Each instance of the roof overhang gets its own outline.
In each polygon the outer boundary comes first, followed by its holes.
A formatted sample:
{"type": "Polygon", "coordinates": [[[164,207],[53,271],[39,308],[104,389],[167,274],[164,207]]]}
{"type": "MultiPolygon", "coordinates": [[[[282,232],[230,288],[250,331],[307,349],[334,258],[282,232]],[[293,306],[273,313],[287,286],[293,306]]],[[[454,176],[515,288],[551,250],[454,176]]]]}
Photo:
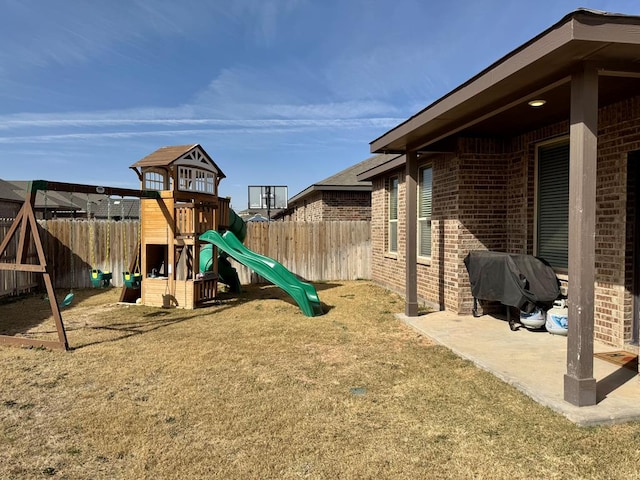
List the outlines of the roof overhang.
{"type": "Polygon", "coordinates": [[[406,159],[405,155],[400,155],[386,162],[371,169],[361,173],[357,175],[357,179],[361,181],[367,180],[371,180],[377,176],[389,172],[405,165],[406,159]]]}
{"type": "MultiPolygon", "coordinates": [[[[571,74],[588,61],[599,71],[599,106],[610,104],[640,93],[640,17],[599,12],[581,9],[567,15],[562,20],[418,113],[370,143],[371,153],[404,153],[408,151],[442,151],[451,145],[448,141],[452,135],[461,134],[476,136],[508,137],[569,118],[571,74]],[[528,105],[528,101],[543,97],[547,102],[543,107],[535,109],[528,105]]],[[[373,177],[362,175],[359,180],[373,177]]]]}

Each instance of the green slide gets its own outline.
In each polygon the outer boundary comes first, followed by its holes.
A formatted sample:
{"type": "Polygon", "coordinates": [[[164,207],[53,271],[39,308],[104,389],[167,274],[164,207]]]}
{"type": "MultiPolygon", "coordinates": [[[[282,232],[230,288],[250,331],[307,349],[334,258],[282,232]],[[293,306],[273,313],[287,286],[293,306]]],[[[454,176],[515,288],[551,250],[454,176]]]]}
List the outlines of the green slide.
{"type": "MultiPolygon", "coordinates": [[[[232,266],[227,257],[228,255],[223,252],[219,252],[218,257],[218,270],[219,280],[230,287],[230,292],[237,293],[241,292],[241,287],[238,275],[236,269],[232,266]]],[[[246,236],[246,223],[233,209],[229,209],[227,221],[228,229],[233,232],[242,243],[246,236]]],[[[213,245],[209,244],[202,247],[199,258],[200,272],[209,272],[213,270],[213,256],[214,252],[213,245]]]]}
{"type": "Polygon", "coordinates": [[[221,235],[212,229],[199,236],[200,240],[211,243],[240,263],[250,268],[266,279],[284,290],[295,300],[305,315],[311,317],[323,314],[322,306],[315,289],[311,284],[301,281],[281,264],[270,258],[253,252],[245,247],[230,230],[221,235]]]}

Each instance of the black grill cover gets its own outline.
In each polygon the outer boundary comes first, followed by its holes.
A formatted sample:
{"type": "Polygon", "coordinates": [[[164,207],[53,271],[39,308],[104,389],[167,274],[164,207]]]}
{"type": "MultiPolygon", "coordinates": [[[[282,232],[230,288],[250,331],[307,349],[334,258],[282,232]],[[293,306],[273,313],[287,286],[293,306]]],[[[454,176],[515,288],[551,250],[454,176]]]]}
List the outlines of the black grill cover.
{"type": "Polygon", "coordinates": [[[530,313],[537,307],[545,309],[550,308],[559,295],[559,282],[552,268],[544,261],[534,256],[487,251],[472,251],[463,259],[469,275],[472,293],[475,298],[488,301],[498,301],[505,305],[516,307],[525,312],[530,313]]]}

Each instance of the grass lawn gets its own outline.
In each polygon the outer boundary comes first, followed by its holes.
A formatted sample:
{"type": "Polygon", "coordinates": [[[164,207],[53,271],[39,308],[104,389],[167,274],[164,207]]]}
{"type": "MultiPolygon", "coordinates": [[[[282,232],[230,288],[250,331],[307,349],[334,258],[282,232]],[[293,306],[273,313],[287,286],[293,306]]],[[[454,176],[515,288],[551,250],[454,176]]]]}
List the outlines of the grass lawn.
{"type": "MultiPolygon", "coordinates": [[[[284,292],[274,286],[249,286],[238,297],[224,295],[219,305],[192,311],[117,305],[119,289],[78,291],[74,305],[63,312],[72,352],[0,347],[1,376],[0,406],[0,479],[64,478],[69,479],[265,479],[269,478],[362,479],[472,478],[477,479],[640,479],[640,423],[581,429],[487,373],[420,336],[392,316],[404,308],[400,298],[366,281],[317,284],[318,292],[328,311],[323,317],[305,318],[284,292]]],[[[38,296],[0,306],[2,331],[54,336],[47,303],[38,296]]]]}

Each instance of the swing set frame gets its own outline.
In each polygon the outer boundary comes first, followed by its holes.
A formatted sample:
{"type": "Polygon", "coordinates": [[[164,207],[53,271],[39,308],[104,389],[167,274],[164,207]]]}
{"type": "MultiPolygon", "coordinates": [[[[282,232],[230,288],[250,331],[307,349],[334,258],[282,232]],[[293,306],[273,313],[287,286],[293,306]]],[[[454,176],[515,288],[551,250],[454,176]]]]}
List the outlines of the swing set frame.
{"type": "Polygon", "coordinates": [[[141,190],[59,182],[51,182],[43,180],[33,180],[28,186],[24,202],[14,221],[0,244],[0,270],[22,272],[29,272],[42,274],[58,336],[58,340],[46,340],[10,335],[0,335],[0,343],[18,346],[26,346],[53,349],[69,350],[67,336],[51,276],[51,267],[47,261],[38,227],[34,208],[36,197],[38,191],[55,191],[71,193],[100,194],[111,196],[146,198],[160,199],[159,191],[141,190]],[[18,244],[14,261],[7,261],[1,257],[6,254],[12,239],[18,234],[18,244]],[[29,249],[32,241],[35,246],[37,257],[37,263],[27,263],[29,249]]]}

